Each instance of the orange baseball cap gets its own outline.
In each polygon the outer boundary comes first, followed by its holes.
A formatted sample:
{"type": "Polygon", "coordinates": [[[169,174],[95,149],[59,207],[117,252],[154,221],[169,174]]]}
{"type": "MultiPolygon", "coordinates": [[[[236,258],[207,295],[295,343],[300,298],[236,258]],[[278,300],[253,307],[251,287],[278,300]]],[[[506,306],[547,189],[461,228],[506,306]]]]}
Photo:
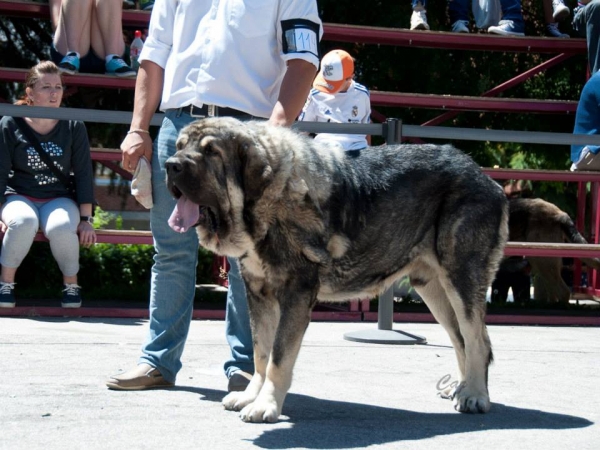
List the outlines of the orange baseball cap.
{"type": "Polygon", "coordinates": [[[333,94],[337,93],[341,88],[346,80],[354,74],[354,60],[346,51],[340,50],[333,50],[325,55],[321,61],[321,69],[313,83],[313,87],[318,90],[326,93],[333,94]]]}

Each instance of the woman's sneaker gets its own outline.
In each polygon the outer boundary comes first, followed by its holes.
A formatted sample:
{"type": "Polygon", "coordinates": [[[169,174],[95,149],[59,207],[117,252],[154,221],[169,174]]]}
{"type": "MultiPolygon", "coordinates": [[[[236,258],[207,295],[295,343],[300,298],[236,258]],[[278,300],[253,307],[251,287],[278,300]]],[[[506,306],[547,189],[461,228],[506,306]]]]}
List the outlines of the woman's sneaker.
{"type": "Polygon", "coordinates": [[[72,75],[78,72],[80,67],[80,58],[76,52],[69,52],[61,61],[58,65],[59,70],[62,72],[67,73],[72,75]]]}
{"type": "Polygon", "coordinates": [[[63,291],[63,298],[61,304],[62,308],[78,308],[82,305],[81,292],[81,287],[76,284],[65,284],[65,288],[63,291]]]}
{"type": "Polygon", "coordinates": [[[119,77],[136,77],[136,71],[129,66],[121,57],[114,55],[105,66],[106,71],[106,75],[115,75],[119,77]]]}
{"type": "Polygon", "coordinates": [[[16,283],[10,283],[0,282],[0,308],[11,308],[15,306],[14,287],[16,283]]]}

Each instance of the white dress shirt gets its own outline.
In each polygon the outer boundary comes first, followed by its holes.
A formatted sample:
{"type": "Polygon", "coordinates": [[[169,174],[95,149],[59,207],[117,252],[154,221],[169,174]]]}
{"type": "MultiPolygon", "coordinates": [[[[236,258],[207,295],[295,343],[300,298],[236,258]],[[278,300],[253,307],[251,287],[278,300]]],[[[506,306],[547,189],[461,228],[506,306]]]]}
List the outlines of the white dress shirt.
{"type": "Polygon", "coordinates": [[[156,0],[152,12],[148,36],[140,56],[140,61],[149,60],[164,68],[164,84],[160,109],[164,110],[183,107],[192,104],[199,107],[209,104],[236,109],[258,117],[269,117],[277,100],[288,59],[303,59],[319,67],[318,43],[322,34],[322,25],[315,0],[156,0]]]}

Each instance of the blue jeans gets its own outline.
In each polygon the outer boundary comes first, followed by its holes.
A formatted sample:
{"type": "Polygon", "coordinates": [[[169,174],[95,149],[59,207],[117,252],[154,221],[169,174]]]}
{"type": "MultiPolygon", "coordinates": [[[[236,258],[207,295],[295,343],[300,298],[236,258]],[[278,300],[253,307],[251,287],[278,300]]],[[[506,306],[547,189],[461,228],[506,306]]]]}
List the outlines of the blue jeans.
{"type": "MultiPolygon", "coordinates": [[[[185,233],[178,233],[171,229],[167,222],[175,206],[176,202],[166,187],[165,161],[176,152],[175,145],[179,132],[182,128],[196,119],[186,114],[178,114],[176,110],[168,110],[154,145],[152,160],[152,173],[153,205],[150,221],[156,251],[151,280],[149,329],[139,362],[156,367],[167,381],[174,382],[177,374],[181,367],[181,358],[189,330],[192,315],[195,290],[198,253],[198,237],[194,228],[185,233]]],[[[244,285],[239,273],[234,273],[230,278],[230,286],[227,298],[227,337],[232,353],[231,360],[226,364],[227,375],[238,369],[253,372],[253,350],[244,285]]],[[[231,267],[238,267],[234,262],[231,267]]]]}
{"type": "Polygon", "coordinates": [[[581,37],[585,37],[587,41],[588,57],[588,61],[591,74],[596,73],[600,68],[600,60],[599,56],[600,48],[600,1],[594,0],[584,6],[575,9],[572,24],[573,28],[581,37]]]}
{"type": "MultiPolygon", "coordinates": [[[[448,4],[450,21],[452,24],[458,20],[468,20],[471,14],[472,4],[471,0],[449,0],[448,4]]],[[[517,23],[523,24],[524,21],[522,15],[521,0],[500,0],[500,4],[502,13],[502,20],[512,20],[517,23]]]]}
{"type": "Polygon", "coordinates": [[[502,13],[502,20],[511,20],[516,23],[523,24],[524,20],[522,15],[522,11],[521,0],[500,0],[501,9],[502,13]]]}

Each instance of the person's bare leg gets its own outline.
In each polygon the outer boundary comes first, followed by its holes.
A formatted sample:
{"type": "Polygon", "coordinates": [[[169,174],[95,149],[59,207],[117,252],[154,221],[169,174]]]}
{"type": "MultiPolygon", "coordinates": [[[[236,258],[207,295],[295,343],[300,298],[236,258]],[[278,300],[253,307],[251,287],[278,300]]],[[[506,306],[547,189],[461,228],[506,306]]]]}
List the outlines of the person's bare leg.
{"type": "Polygon", "coordinates": [[[60,16],[61,4],[62,0],[49,0],[50,15],[51,23],[53,31],[57,31],[56,30],[58,26],[60,16]]]}
{"type": "Polygon", "coordinates": [[[63,283],[66,284],[77,284],[77,275],[71,276],[64,276],[63,274],[63,283]]]}
{"type": "Polygon", "coordinates": [[[122,0],[95,0],[95,7],[93,15],[92,36],[91,46],[99,57],[104,58],[108,55],[113,54],[122,56],[125,49],[125,44],[123,39],[122,18],[122,0]]]}
{"type": "Polygon", "coordinates": [[[92,0],[62,0],[60,15],[53,42],[57,51],[64,55],[71,51],[78,52],[82,57],[88,53],[90,46],[90,39],[92,0]]]}
{"type": "Polygon", "coordinates": [[[15,281],[15,277],[17,270],[17,268],[11,268],[3,266],[2,265],[0,276],[0,281],[1,281],[5,283],[14,283],[15,281]]]}

